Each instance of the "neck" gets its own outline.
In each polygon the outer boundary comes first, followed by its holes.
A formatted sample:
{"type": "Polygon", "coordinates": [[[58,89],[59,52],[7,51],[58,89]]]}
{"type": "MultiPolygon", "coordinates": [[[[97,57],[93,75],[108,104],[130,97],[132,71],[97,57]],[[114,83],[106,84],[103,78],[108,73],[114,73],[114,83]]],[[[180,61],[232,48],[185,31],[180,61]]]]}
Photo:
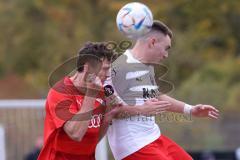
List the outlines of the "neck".
{"type": "Polygon", "coordinates": [[[86,89],[84,89],[85,83],[83,79],[83,73],[76,72],[73,76],[70,77],[71,80],[73,84],[80,92],[85,93],[86,89]]]}
{"type": "Polygon", "coordinates": [[[131,49],[131,52],[134,58],[138,60],[143,63],[149,63],[146,54],[147,56],[147,53],[144,47],[145,46],[141,44],[140,45],[138,41],[135,46],[131,49]]]}

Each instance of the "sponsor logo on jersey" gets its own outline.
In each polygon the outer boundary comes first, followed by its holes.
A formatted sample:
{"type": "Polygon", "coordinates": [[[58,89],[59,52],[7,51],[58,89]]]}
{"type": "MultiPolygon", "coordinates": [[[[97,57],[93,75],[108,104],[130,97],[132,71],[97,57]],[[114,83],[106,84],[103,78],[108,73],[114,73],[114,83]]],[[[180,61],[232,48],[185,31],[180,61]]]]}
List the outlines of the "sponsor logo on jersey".
{"type": "Polygon", "coordinates": [[[104,93],[106,97],[108,97],[114,94],[114,90],[112,86],[111,85],[107,85],[105,86],[104,87],[104,93]]]}
{"type": "Polygon", "coordinates": [[[101,114],[95,115],[97,114],[91,116],[93,117],[91,118],[90,123],[88,127],[89,128],[99,128],[101,123],[101,121],[103,117],[103,115],[101,114]]]}
{"type": "Polygon", "coordinates": [[[155,90],[153,89],[143,88],[143,98],[146,99],[157,97],[155,96],[157,95],[155,90]]]}

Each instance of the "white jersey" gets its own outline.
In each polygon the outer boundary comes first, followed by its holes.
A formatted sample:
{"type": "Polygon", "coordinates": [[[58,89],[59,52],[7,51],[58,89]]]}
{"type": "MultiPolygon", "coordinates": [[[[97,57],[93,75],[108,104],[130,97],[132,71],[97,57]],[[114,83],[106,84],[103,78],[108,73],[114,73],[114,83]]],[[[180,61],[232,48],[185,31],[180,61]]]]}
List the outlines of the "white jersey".
{"type": "MultiPolygon", "coordinates": [[[[129,50],[128,50],[122,55],[113,63],[111,81],[106,81],[105,86],[110,85],[113,87],[115,96],[120,97],[122,102],[129,105],[140,105],[144,104],[144,100],[155,97],[158,91],[158,88],[154,79],[154,69],[151,65],[146,65],[142,63],[133,57],[129,50]]],[[[158,126],[155,122],[155,117],[148,117],[140,115],[138,116],[130,117],[123,119],[114,119],[108,130],[107,135],[110,147],[116,160],[120,160],[135,152],[159,138],[160,134],[160,130],[158,126]]]]}

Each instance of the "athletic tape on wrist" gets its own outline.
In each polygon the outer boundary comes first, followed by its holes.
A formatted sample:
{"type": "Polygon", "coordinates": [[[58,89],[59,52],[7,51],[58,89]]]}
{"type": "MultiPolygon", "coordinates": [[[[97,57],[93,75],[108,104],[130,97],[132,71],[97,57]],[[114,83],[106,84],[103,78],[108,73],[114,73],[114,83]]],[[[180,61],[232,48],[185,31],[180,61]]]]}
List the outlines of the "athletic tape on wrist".
{"type": "Polygon", "coordinates": [[[186,114],[191,114],[191,109],[194,107],[192,105],[186,104],[184,106],[184,111],[182,111],[186,114]]]}

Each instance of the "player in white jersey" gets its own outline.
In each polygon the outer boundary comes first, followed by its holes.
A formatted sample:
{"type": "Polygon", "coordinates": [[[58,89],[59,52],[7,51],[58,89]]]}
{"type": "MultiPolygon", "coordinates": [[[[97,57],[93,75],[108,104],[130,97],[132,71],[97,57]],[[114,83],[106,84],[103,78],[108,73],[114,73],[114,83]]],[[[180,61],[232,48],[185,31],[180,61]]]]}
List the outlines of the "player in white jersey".
{"type": "MultiPolygon", "coordinates": [[[[209,117],[215,119],[217,119],[219,115],[219,111],[210,105],[204,105],[200,104],[192,106],[163,94],[160,93],[154,78],[154,71],[153,64],[157,64],[164,59],[168,57],[168,50],[170,49],[171,45],[172,32],[166,25],[159,21],[155,21],[150,32],[140,39],[138,39],[132,50],[127,50],[124,54],[117,58],[112,65],[112,79],[106,82],[106,88],[111,90],[111,93],[120,99],[120,104],[128,106],[137,106],[141,107],[147,99],[156,98],[159,100],[171,102],[168,111],[189,114],[199,117],[209,117]]],[[[170,139],[161,134],[159,127],[155,122],[154,116],[149,116],[143,115],[139,114],[140,115],[128,117],[121,119],[114,119],[108,130],[108,138],[111,149],[116,160],[176,160],[192,160],[191,156],[186,153],[183,149],[170,139]]]]}

